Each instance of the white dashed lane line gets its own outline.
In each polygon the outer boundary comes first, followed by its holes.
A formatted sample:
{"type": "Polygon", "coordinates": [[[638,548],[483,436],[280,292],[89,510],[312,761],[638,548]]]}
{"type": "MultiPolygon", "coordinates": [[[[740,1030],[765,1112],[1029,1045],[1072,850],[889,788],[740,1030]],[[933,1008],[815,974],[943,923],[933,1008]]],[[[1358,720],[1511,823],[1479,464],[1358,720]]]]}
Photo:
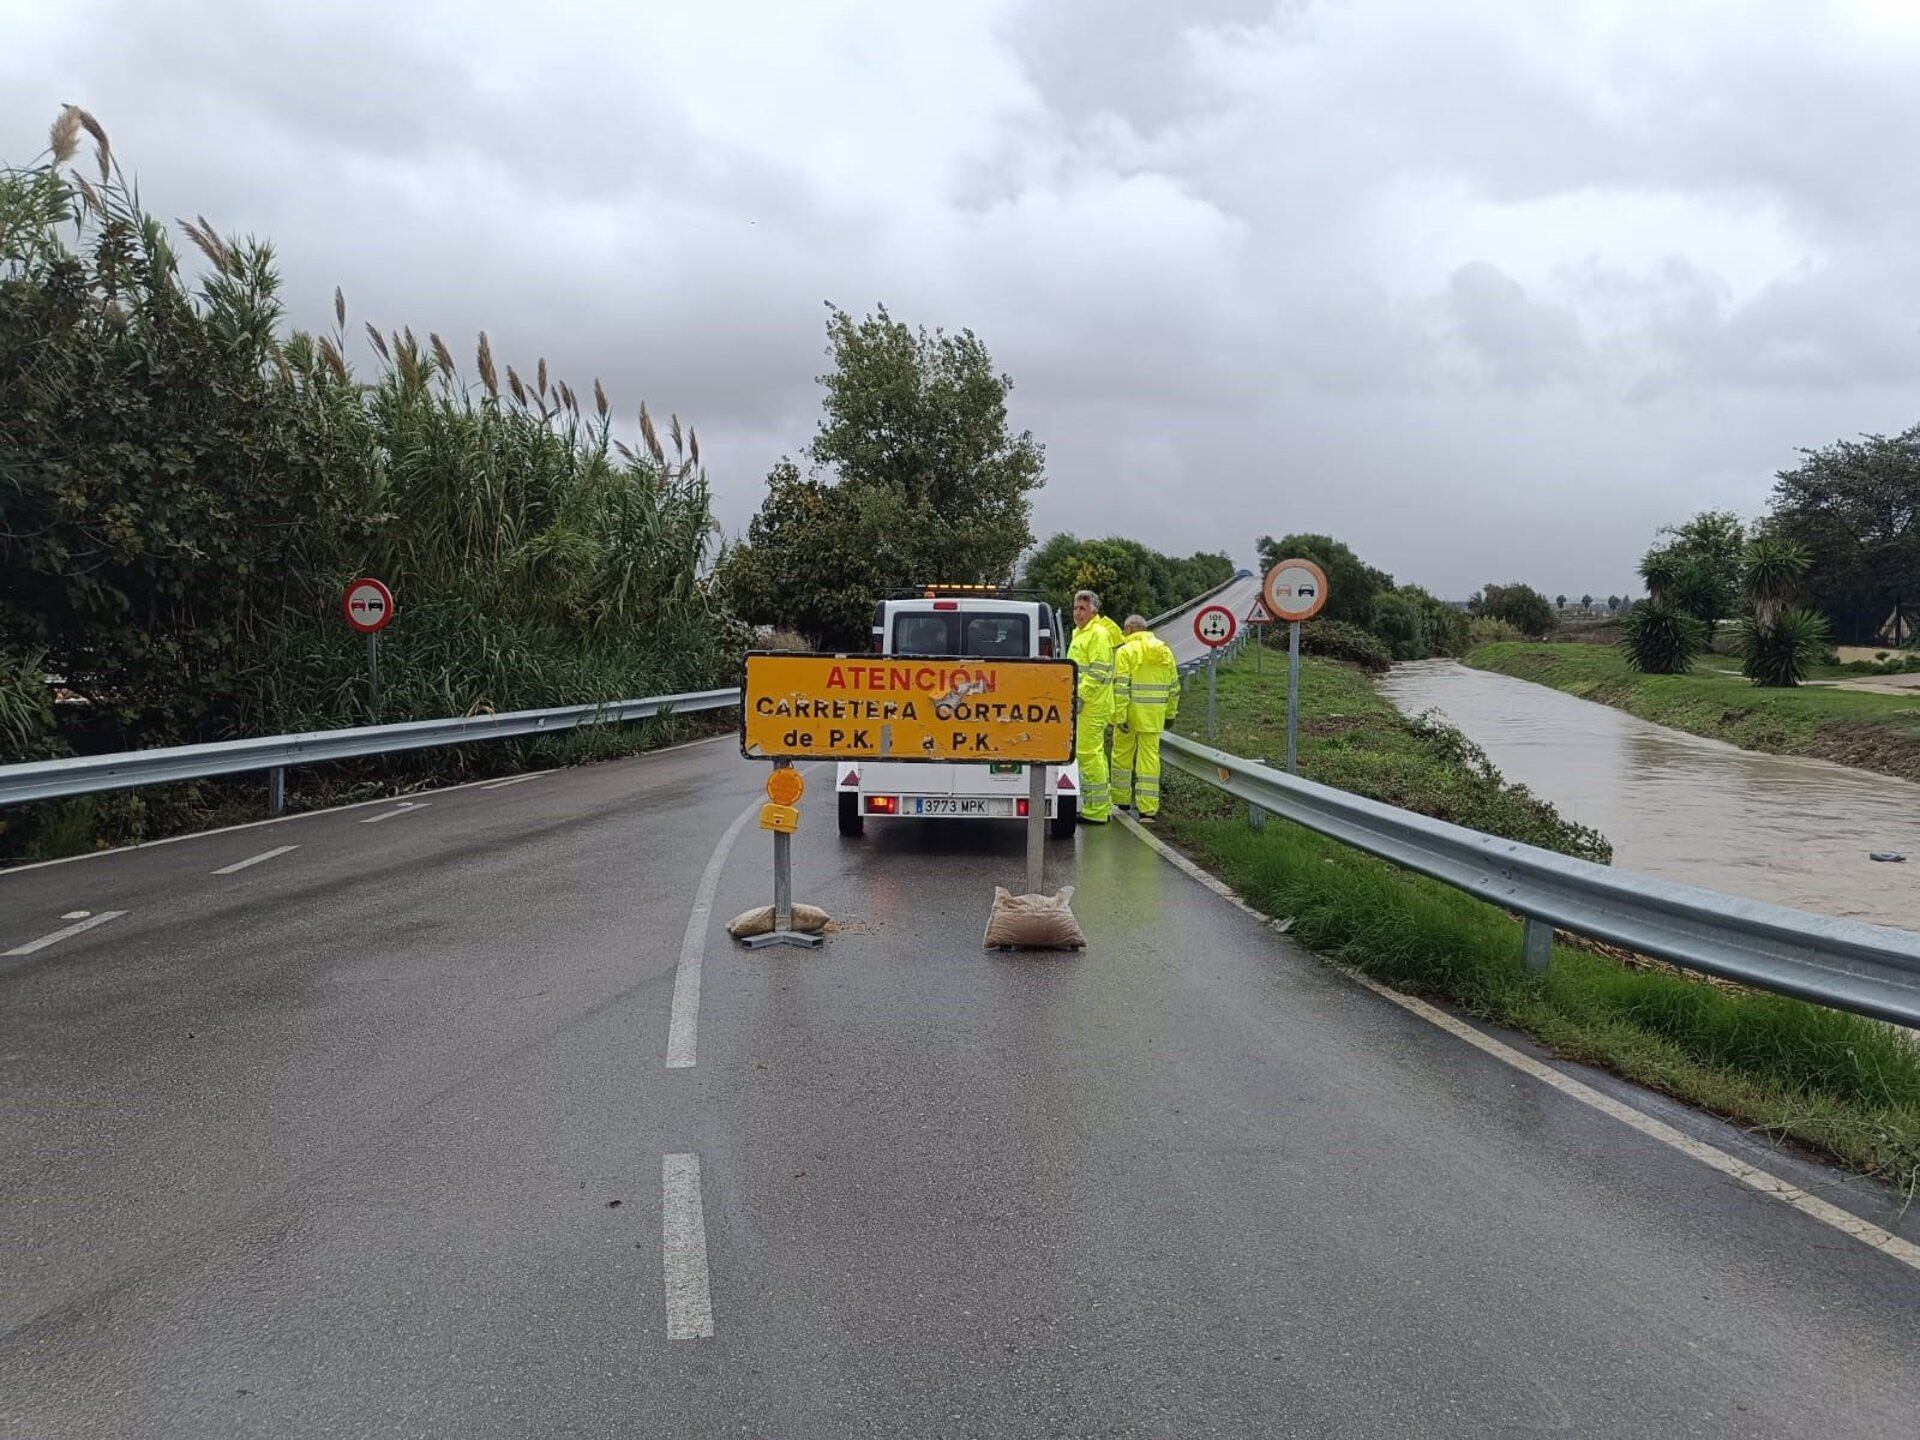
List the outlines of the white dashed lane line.
{"type": "Polygon", "coordinates": [[[663,1157],[663,1241],[666,1321],[669,1340],[712,1338],[714,1330],[702,1195],[700,1160],[698,1154],[668,1154],[663,1157]]]}
{"type": "Polygon", "coordinates": [[[214,876],[230,875],[297,849],[299,845],[285,845],[267,851],[210,872],[214,876]]]}
{"type": "Polygon", "coordinates": [[[430,802],[402,802],[398,808],[363,819],[358,823],[371,824],[412,813],[420,809],[429,808],[430,802]]]}
{"type": "Polygon", "coordinates": [[[58,942],[118,918],[128,912],[120,910],[109,910],[100,912],[35,940],[3,952],[6,957],[27,956],[58,942]]]}

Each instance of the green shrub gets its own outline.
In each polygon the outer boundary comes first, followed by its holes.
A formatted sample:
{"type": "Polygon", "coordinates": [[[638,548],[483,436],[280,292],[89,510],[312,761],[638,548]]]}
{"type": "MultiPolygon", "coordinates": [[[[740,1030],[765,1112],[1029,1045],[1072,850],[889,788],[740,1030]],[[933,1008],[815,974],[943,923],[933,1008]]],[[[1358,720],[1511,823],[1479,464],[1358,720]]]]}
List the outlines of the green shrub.
{"type": "Polygon", "coordinates": [[[1371,632],[1348,622],[1316,618],[1302,624],[1301,649],[1305,653],[1346,661],[1369,671],[1382,672],[1390,667],[1393,657],[1386,644],[1371,632]]]}
{"type": "Polygon", "coordinates": [[[1757,619],[1742,620],[1738,627],[1745,649],[1743,672],[1759,686],[1790,687],[1801,683],[1827,652],[1827,623],[1822,615],[1803,606],[1782,610],[1770,624],[1757,619]]]}
{"type": "Polygon", "coordinates": [[[1520,641],[1524,638],[1519,630],[1507,621],[1490,616],[1474,616],[1467,620],[1467,639],[1470,648],[1478,648],[1485,645],[1520,641]]]}
{"type": "Polygon", "coordinates": [[[1688,672],[1709,641],[1706,626],[1702,621],[1676,607],[1649,601],[1636,605],[1621,621],[1621,644],[1633,669],[1649,674],[1682,674],[1688,672]]]}

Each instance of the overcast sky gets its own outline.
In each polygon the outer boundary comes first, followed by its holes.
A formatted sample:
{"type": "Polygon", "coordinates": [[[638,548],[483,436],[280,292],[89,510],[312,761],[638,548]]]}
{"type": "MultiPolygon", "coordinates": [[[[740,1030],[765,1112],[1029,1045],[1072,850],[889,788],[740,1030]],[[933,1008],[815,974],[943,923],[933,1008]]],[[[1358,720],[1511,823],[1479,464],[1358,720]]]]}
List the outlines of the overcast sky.
{"type": "Polygon", "coordinates": [[[1654,528],[1710,505],[1756,515],[1796,447],[1920,422],[1920,1],[1285,0],[785,3],[230,3],[0,0],[0,161],[29,161],[64,100],[99,116],[152,209],[275,241],[294,323],[324,326],[336,282],[358,321],[439,331],[464,355],[481,327],[523,374],[539,355],[584,393],[598,375],[627,414],[643,399],[698,425],[724,525],[737,532],[758,504],[768,466],[813,433],[826,301],[979,334],[1014,381],[1013,417],[1048,447],[1035,530],[1130,534],[1166,550],[1222,548],[1249,565],[1260,532],[1328,530],[1395,575],[1457,598],[1485,580],[1525,579],[1552,593],[1625,591],[1654,528]]]}

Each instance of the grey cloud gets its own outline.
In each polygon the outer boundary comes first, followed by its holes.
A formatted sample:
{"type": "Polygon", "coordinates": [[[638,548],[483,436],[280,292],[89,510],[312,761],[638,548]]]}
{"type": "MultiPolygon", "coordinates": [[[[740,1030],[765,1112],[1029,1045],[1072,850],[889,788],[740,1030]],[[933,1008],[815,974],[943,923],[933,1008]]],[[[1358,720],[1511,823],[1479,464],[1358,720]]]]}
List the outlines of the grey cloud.
{"type": "Polygon", "coordinates": [[[1910,260],[1920,180],[1904,151],[1920,123],[1920,31],[1857,34],[1842,10],[1783,0],[1722,9],[1641,2],[1516,6],[1496,0],[1121,5],[1072,0],[801,8],[722,0],[694,12],[557,0],[539,11],[493,3],[154,6],[77,0],[0,57],[0,137],[10,162],[33,154],[59,101],[86,102],[109,125],[151,208],[273,238],[296,322],[323,326],[335,282],[361,318],[441,331],[464,357],[483,326],[504,358],[607,384],[624,416],[644,398],[699,425],[725,523],[743,525],[770,462],[805,445],[817,413],[823,299],[979,333],[1016,381],[1012,414],[1049,446],[1039,525],[1131,531],[1174,550],[1225,546],[1246,561],[1261,531],[1332,529],[1394,573],[1460,595],[1492,575],[1524,574],[1551,590],[1622,590],[1653,526],[1710,503],[1754,513],[1795,446],[1910,424],[1920,367],[1920,290],[1910,260]],[[1553,206],[1584,195],[1577,226],[1553,206]]]}

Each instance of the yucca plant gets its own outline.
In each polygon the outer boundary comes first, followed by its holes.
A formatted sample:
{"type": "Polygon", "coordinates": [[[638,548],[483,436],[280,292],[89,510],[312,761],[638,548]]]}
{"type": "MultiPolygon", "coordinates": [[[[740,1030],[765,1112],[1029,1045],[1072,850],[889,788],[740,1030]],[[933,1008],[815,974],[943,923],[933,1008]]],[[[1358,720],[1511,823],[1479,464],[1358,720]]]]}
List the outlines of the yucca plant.
{"type": "Polygon", "coordinates": [[[1647,674],[1682,674],[1689,671],[1698,655],[1707,648],[1708,638],[1704,623],[1676,607],[1649,600],[1635,606],[1620,620],[1621,644],[1631,668],[1647,674]]]}
{"type": "Polygon", "coordinates": [[[1810,556],[1807,550],[1796,542],[1763,534],[1748,543],[1742,557],[1742,593],[1752,606],[1754,622],[1761,627],[1770,627],[1779,614],[1796,595],[1810,565],[1810,556]]]}
{"type": "Polygon", "coordinates": [[[1648,551],[1641,561],[1638,570],[1646,584],[1650,600],[1655,607],[1667,605],[1672,591],[1681,579],[1682,561],[1669,549],[1658,548],[1648,551]]]}
{"type": "Polygon", "coordinates": [[[1739,622],[1744,651],[1743,672],[1757,685],[1769,687],[1792,687],[1802,682],[1825,654],[1828,644],[1827,620],[1816,611],[1803,607],[1786,608],[1765,623],[1757,617],[1739,622]]]}

